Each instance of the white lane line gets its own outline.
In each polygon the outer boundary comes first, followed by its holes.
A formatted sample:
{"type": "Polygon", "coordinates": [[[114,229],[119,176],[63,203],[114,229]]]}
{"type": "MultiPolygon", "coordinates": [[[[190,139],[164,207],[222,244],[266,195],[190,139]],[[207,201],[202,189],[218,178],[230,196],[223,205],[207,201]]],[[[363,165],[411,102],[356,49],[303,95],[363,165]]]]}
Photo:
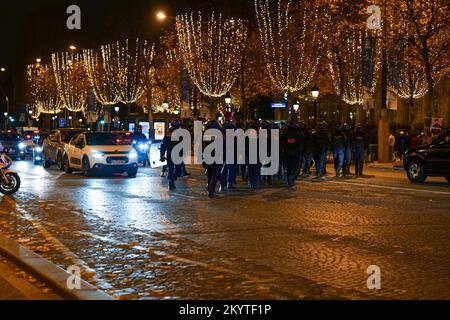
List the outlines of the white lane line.
{"type": "Polygon", "coordinates": [[[421,193],[438,194],[443,195],[450,196],[450,192],[439,191],[427,190],[408,188],[398,187],[379,185],[370,184],[356,183],[349,182],[331,181],[327,181],[330,183],[338,184],[342,184],[356,186],[370,187],[375,188],[391,190],[400,191],[404,191],[421,193]]]}

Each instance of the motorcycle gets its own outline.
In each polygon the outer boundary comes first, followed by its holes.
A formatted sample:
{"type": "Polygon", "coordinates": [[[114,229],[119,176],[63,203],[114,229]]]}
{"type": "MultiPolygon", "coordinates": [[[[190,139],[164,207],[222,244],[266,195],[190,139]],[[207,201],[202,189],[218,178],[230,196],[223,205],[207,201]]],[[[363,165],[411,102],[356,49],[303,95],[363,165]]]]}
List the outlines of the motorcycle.
{"type": "Polygon", "coordinates": [[[8,169],[12,164],[12,160],[7,156],[6,152],[0,155],[0,193],[7,195],[11,195],[15,193],[19,190],[21,183],[20,177],[17,172],[8,169]]]}
{"type": "Polygon", "coordinates": [[[144,167],[149,166],[150,166],[149,156],[149,152],[151,144],[150,142],[134,141],[131,143],[138,154],[138,161],[140,165],[142,163],[144,167]]]}

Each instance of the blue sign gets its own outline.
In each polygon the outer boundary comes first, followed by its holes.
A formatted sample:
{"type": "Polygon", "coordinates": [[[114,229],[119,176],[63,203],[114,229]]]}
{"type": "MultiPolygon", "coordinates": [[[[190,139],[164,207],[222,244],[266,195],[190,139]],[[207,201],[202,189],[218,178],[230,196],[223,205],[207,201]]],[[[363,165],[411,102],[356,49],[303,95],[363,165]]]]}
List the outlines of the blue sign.
{"type": "Polygon", "coordinates": [[[65,126],[65,120],[64,118],[60,118],[59,117],[58,122],[60,128],[64,128],[65,126]]]}
{"type": "Polygon", "coordinates": [[[271,107],[277,109],[283,108],[286,108],[286,103],[273,103],[272,102],[271,107]]]}

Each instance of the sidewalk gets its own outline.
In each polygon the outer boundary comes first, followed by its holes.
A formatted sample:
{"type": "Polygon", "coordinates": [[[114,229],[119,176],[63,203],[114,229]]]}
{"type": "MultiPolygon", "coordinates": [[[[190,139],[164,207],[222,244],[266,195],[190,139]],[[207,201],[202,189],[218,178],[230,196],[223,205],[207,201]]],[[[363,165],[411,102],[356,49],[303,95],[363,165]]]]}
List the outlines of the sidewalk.
{"type": "Polygon", "coordinates": [[[404,170],[402,162],[391,162],[383,163],[375,162],[373,163],[368,163],[367,166],[368,168],[373,169],[387,170],[402,171],[404,170]]]}
{"type": "Polygon", "coordinates": [[[5,236],[0,231],[0,300],[5,299],[19,300],[28,299],[36,300],[59,299],[82,300],[115,300],[110,296],[93,286],[80,278],[80,289],[71,290],[67,288],[67,281],[72,275],[56,265],[33,252],[20,245],[15,241],[5,236]]]}
{"type": "Polygon", "coordinates": [[[58,300],[63,299],[43,283],[39,282],[33,277],[7,260],[2,256],[0,256],[0,300],[58,300]]]}

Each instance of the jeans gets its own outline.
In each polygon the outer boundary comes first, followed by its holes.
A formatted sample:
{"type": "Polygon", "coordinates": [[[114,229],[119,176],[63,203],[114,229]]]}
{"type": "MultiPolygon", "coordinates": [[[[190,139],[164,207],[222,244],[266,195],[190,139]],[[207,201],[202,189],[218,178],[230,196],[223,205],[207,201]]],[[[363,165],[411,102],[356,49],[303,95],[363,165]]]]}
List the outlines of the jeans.
{"type": "Polygon", "coordinates": [[[336,148],[333,153],[336,176],[339,176],[344,164],[344,149],[342,148],[336,148]]]}
{"type": "Polygon", "coordinates": [[[228,187],[233,186],[236,184],[237,166],[238,165],[232,164],[225,164],[222,170],[220,179],[222,187],[226,187],[228,182],[228,187]]]}
{"type": "Polygon", "coordinates": [[[208,165],[206,172],[207,176],[208,183],[207,187],[208,191],[210,194],[214,194],[216,189],[217,183],[219,182],[221,173],[223,166],[223,165],[214,164],[212,165],[208,165]]]}
{"type": "Polygon", "coordinates": [[[305,152],[301,160],[302,161],[303,173],[305,175],[310,175],[311,173],[310,171],[312,158],[312,154],[309,152],[305,152]]]}
{"type": "Polygon", "coordinates": [[[318,177],[322,177],[322,176],[324,172],[324,165],[326,165],[326,159],[327,151],[323,151],[315,154],[315,160],[317,175],[318,177]]]}

